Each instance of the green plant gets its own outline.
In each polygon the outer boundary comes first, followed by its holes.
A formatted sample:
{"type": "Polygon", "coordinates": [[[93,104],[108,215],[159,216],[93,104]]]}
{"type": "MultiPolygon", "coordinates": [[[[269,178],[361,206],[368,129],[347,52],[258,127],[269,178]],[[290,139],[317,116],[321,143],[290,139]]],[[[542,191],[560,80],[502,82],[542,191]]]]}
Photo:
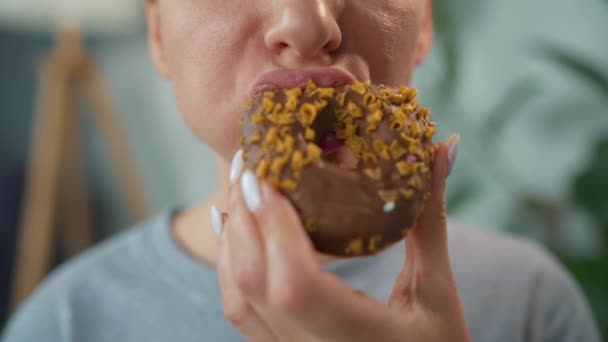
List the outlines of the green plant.
{"type": "MultiPolygon", "coordinates": [[[[510,123],[524,113],[538,96],[545,90],[543,82],[532,74],[508,87],[492,109],[483,115],[474,115],[484,121],[478,122],[471,119],[469,107],[454,96],[454,90],[461,80],[461,51],[464,29],[477,13],[465,11],[477,5],[456,3],[448,0],[438,0],[436,4],[437,41],[444,70],[436,88],[440,102],[436,105],[442,109],[448,109],[450,116],[458,118],[458,129],[470,139],[475,139],[484,143],[466,145],[471,155],[475,156],[474,162],[482,166],[486,174],[506,192],[514,204],[511,210],[511,221],[503,223],[502,229],[537,239],[543,243],[557,256],[576,278],[588,298],[604,336],[608,336],[608,252],[608,127],[596,137],[589,148],[592,152],[587,162],[563,186],[563,195],[554,197],[541,196],[525,187],[521,177],[503,159],[496,143],[510,123]],[[566,225],[568,216],[579,211],[591,218],[598,237],[599,252],[591,256],[583,256],[571,252],[566,231],[579,228],[566,225]],[[459,13],[455,7],[461,7],[459,13]]],[[[540,40],[529,46],[532,56],[558,68],[559,72],[584,83],[586,88],[598,94],[608,107],[608,72],[587,57],[578,53],[540,40]]],[[[483,189],[474,176],[462,178],[461,182],[452,186],[448,194],[450,213],[455,213],[475,203],[483,189]]],[[[534,113],[546,127],[569,127],[572,122],[572,111],[565,110],[569,117],[560,117],[555,109],[566,107],[574,100],[567,98],[556,98],[539,110],[535,107],[534,113]]],[[[587,115],[602,116],[608,113],[577,113],[577,120],[584,120],[587,115]]]]}

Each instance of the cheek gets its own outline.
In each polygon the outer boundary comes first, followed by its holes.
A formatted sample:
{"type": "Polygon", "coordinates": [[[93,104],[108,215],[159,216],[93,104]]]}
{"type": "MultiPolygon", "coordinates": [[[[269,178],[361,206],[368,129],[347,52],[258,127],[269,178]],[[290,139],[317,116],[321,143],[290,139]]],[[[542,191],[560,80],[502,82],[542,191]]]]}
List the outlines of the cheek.
{"type": "Polygon", "coordinates": [[[169,23],[164,41],[168,43],[166,47],[168,68],[178,107],[186,124],[199,139],[227,158],[234,152],[240,132],[238,122],[244,100],[240,98],[242,91],[237,87],[238,61],[247,40],[249,23],[244,19],[235,15],[220,15],[199,10],[191,13],[180,13],[178,21],[169,23]]]}
{"type": "Polygon", "coordinates": [[[344,14],[344,29],[350,32],[351,39],[345,43],[356,46],[350,47],[360,52],[368,64],[372,81],[376,83],[382,83],[395,86],[409,83],[412,77],[412,73],[415,63],[415,55],[418,37],[420,33],[421,19],[421,13],[418,2],[413,1],[382,0],[378,1],[362,1],[351,7],[344,14]],[[364,21],[365,25],[357,24],[364,21]]]}

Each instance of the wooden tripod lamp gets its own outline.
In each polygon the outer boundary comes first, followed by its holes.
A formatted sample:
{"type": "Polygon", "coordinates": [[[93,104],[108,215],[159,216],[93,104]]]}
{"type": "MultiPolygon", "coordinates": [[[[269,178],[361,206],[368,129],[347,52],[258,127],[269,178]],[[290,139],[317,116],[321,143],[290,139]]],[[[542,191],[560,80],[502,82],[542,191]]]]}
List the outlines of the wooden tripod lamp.
{"type": "Polygon", "coordinates": [[[54,50],[40,64],[37,110],[32,131],[30,162],[27,171],[25,192],[22,207],[13,277],[12,303],[14,307],[30,295],[51,268],[59,241],[63,245],[68,256],[76,254],[94,243],[94,231],[88,192],[86,167],[83,156],[83,144],[79,112],[76,105],[79,99],[86,100],[93,115],[93,121],[101,132],[133,220],[138,220],[148,215],[150,211],[144,189],[129,151],[127,135],[121,123],[121,116],[109,95],[104,79],[82,43],[81,33],[116,34],[133,28],[141,11],[137,1],[123,0],[87,1],[73,0],[9,1],[0,6],[0,20],[9,21],[24,15],[31,15],[32,27],[39,30],[50,24],[55,32],[54,50]]]}

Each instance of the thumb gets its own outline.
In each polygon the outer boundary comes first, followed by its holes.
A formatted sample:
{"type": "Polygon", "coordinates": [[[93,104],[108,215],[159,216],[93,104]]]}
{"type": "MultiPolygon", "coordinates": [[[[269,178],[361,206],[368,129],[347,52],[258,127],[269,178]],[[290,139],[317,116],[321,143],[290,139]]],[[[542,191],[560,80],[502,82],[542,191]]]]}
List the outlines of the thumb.
{"type": "Polygon", "coordinates": [[[443,267],[441,263],[448,262],[447,229],[447,217],[445,193],[446,191],[446,180],[454,166],[459,148],[460,140],[460,136],[456,134],[450,137],[446,142],[437,145],[432,172],[431,189],[430,196],[425,204],[424,208],[416,223],[407,239],[407,258],[418,262],[429,263],[434,267],[443,267]]]}
{"type": "Polygon", "coordinates": [[[437,145],[432,172],[431,193],[419,218],[407,237],[406,242],[406,262],[402,271],[396,281],[390,301],[401,306],[407,303],[412,297],[413,291],[424,297],[424,292],[429,292],[431,298],[440,293],[446,293],[446,279],[450,284],[452,276],[447,243],[447,220],[445,194],[446,180],[454,165],[459,146],[459,135],[453,135],[448,141],[437,145]]]}

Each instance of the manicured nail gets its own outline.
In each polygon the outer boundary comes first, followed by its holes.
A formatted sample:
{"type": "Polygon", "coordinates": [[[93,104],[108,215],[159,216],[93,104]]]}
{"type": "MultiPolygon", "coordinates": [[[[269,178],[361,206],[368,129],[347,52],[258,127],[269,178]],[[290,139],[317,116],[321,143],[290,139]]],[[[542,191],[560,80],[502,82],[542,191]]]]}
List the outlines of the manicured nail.
{"type": "Polygon", "coordinates": [[[210,213],[213,230],[218,237],[220,236],[223,228],[222,215],[222,214],[219,209],[215,206],[211,206],[210,213]]]}
{"type": "Polygon", "coordinates": [[[243,195],[247,206],[253,213],[260,209],[262,201],[259,183],[255,175],[249,170],[246,170],[241,179],[241,184],[243,195]]]}
{"type": "Polygon", "coordinates": [[[240,175],[242,171],[244,163],[243,162],[243,152],[244,151],[241,150],[237,151],[233,158],[230,171],[230,182],[235,183],[240,175]]]}
{"type": "Polygon", "coordinates": [[[454,168],[459,150],[460,148],[460,135],[458,134],[453,134],[448,140],[448,144],[449,148],[448,153],[448,164],[447,175],[446,177],[450,175],[454,168]]]}

